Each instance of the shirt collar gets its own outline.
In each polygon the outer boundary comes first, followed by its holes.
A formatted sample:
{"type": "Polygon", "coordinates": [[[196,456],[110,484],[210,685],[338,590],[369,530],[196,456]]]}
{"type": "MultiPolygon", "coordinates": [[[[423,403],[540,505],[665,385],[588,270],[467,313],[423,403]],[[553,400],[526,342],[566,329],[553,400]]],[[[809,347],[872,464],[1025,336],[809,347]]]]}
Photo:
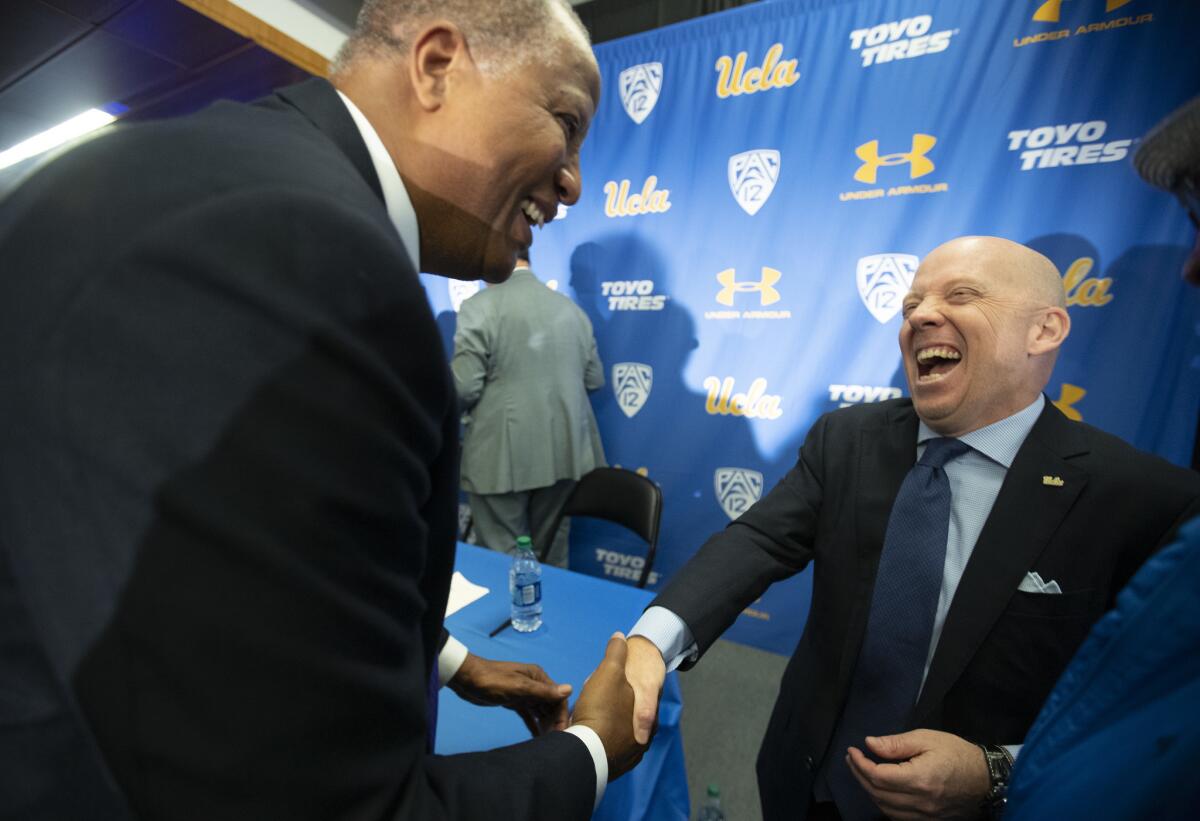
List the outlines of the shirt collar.
{"type": "Polygon", "coordinates": [[[341,90],[336,91],[345,105],[365,144],[381,187],[388,216],[396,228],[415,271],[421,272],[419,256],[419,226],[416,213],[402,179],[392,159],[382,141],[363,113],[341,90]]]}
{"type": "MultiPolygon", "coordinates": [[[[989,458],[1007,468],[1011,467],[1012,461],[1044,408],[1045,398],[1040,392],[1036,399],[1024,409],[1010,416],[984,427],[965,434],[957,438],[989,458]]],[[[924,421],[920,421],[918,431],[918,445],[941,436],[927,426],[924,421]]]]}

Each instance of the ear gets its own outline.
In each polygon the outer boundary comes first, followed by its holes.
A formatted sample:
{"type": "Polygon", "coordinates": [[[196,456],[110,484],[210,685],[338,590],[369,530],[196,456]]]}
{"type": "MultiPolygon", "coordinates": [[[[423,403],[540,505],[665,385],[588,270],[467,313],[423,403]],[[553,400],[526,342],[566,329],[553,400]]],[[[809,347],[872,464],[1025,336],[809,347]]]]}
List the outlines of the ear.
{"type": "Polygon", "coordinates": [[[1055,306],[1044,308],[1030,329],[1030,335],[1028,349],[1029,355],[1040,355],[1052,352],[1058,349],[1066,339],[1070,330],[1070,318],[1068,313],[1065,309],[1055,306]]]}
{"type": "Polygon", "coordinates": [[[417,101],[424,110],[433,111],[443,107],[449,92],[451,74],[473,64],[462,31],[455,24],[445,21],[435,21],[424,28],[418,35],[413,44],[408,61],[410,79],[417,101]]]}

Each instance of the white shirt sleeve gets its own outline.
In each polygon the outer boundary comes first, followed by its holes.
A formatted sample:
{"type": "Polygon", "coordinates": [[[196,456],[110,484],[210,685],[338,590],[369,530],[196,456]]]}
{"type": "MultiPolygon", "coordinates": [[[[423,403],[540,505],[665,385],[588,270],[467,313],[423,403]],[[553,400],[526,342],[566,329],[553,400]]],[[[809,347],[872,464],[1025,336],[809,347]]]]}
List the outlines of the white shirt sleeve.
{"type": "Polygon", "coordinates": [[[468,654],[467,647],[450,635],[439,654],[437,662],[438,668],[439,687],[444,686],[451,680],[461,667],[468,654]]]}
{"type": "Polygon", "coordinates": [[[596,773],[596,792],[593,809],[597,808],[604,794],[608,778],[608,770],[607,757],[601,740],[596,732],[589,727],[582,725],[574,725],[566,728],[565,732],[575,735],[584,743],[592,757],[596,773]]]}
{"type": "Polygon", "coordinates": [[[675,613],[663,607],[654,606],[647,609],[629,632],[629,636],[641,636],[652,642],[661,651],[668,673],[674,670],[685,660],[694,660],[698,655],[698,647],[686,623],[675,613]]]}

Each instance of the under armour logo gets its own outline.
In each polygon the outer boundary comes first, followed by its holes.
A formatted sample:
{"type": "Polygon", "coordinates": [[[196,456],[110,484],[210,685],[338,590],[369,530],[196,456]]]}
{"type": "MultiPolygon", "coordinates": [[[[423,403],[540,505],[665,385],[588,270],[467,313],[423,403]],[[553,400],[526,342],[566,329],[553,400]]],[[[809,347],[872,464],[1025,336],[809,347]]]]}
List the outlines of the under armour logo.
{"type": "Polygon", "coordinates": [[[1083,417],[1080,411],[1074,407],[1075,403],[1081,400],[1087,393],[1086,389],[1070,383],[1062,383],[1059,398],[1051,403],[1069,419],[1073,421],[1083,421],[1083,417]]]}
{"type": "Polygon", "coordinates": [[[930,173],[935,169],[934,163],[925,156],[937,142],[937,138],[931,135],[913,134],[911,151],[880,156],[878,152],[879,140],[872,140],[857,147],[854,152],[863,162],[854,175],[855,179],[864,183],[875,184],[879,167],[906,164],[910,164],[910,178],[915,179],[930,173]]]}
{"type": "Polygon", "coordinates": [[[778,282],[782,275],[780,271],[763,265],[761,269],[762,279],[756,282],[752,281],[736,281],[736,269],[731,268],[723,270],[716,275],[717,281],[723,286],[716,298],[717,302],[727,306],[733,306],[735,292],[748,292],[755,291],[759,292],[760,305],[766,306],[775,303],[781,298],[777,289],[773,286],[778,282]]]}
{"type": "MultiPolygon", "coordinates": [[[[1063,0],[1046,0],[1037,10],[1034,14],[1033,19],[1040,22],[1059,22],[1061,15],[1061,11],[1063,0]]],[[[1111,12],[1133,1],[1131,0],[1106,0],[1105,12],[1111,12]]]]}

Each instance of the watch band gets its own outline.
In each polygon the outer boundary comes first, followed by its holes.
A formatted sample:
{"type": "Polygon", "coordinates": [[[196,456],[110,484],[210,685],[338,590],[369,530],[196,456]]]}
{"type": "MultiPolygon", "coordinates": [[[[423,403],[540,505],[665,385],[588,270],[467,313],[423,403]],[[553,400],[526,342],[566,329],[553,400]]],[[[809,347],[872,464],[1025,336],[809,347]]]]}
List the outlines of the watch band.
{"type": "Polygon", "coordinates": [[[1014,760],[1008,750],[1001,745],[987,744],[978,744],[983,753],[989,776],[989,789],[982,804],[990,819],[1000,819],[1006,806],[1008,785],[1014,760]]]}

